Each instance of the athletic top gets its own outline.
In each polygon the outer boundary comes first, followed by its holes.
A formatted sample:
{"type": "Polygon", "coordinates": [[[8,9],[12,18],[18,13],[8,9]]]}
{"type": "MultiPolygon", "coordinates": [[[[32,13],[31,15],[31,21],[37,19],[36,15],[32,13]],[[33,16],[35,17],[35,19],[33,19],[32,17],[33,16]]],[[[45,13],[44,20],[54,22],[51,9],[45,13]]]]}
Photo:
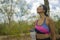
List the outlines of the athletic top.
{"type": "Polygon", "coordinates": [[[50,29],[46,23],[46,18],[45,18],[43,23],[44,24],[40,25],[37,24],[38,20],[37,21],[35,26],[35,30],[36,29],[41,32],[47,34],[50,32],[50,29]]]}

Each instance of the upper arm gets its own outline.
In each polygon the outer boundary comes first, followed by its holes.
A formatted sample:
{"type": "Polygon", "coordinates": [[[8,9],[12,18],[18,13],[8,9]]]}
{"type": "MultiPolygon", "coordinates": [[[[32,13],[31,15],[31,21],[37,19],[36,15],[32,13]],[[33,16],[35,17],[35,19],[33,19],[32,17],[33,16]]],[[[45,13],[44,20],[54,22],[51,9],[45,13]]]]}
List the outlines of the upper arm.
{"type": "Polygon", "coordinates": [[[49,19],[49,25],[51,32],[52,35],[55,34],[55,25],[54,21],[50,18],[49,19]]]}
{"type": "Polygon", "coordinates": [[[55,29],[55,24],[53,20],[51,19],[49,19],[49,24],[51,35],[52,40],[56,40],[56,36],[55,29]]]}

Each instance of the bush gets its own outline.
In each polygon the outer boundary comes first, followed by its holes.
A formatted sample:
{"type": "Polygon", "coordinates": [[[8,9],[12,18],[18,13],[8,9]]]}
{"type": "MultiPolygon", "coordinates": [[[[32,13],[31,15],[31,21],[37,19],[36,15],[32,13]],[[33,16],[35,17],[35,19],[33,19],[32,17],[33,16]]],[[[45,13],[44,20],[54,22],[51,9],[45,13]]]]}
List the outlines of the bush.
{"type": "Polygon", "coordinates": [[[59,35],[60,33],[60,20],[56,21],[58,22],[55,22],[56,27],[56,31],[59,35]]]}
{"type": "Polygon", "coordinates": [[[23,22],[17,23],[13,21],[9,27],[9,25],[5,23],[4,25],[4,23],[2,24],[1,22],[0,27],[0,35],[14,35],[22,33],[28,33],[32,26],[33,25],[28,25],[27,23],[23,22]],[[31,26],[31,27],[30,28],[30,26],[31,26]]]}
{"type": "MultiPolygon", "coordinates": [[[[29,33],[31,28],[35,28],[34,27],[33,23],[32,25],[28,25],[28,23],[26,23],[23,21],[22,21],[18,23],[14,21],[10,23],[12,24],[10,26],[6,23],[1,23],[0,26],[0,35],[19,35],[21,33],[29,33]]],[[[60,34],[60,20],[56,22],[55,21],[56,29],[56,33],[60,34]]]]}

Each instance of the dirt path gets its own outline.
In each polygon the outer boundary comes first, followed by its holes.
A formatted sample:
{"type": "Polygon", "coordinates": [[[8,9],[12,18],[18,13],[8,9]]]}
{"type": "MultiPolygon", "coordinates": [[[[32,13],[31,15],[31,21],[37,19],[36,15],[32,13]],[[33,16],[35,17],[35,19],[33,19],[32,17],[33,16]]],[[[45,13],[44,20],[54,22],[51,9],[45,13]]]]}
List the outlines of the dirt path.
{"type": "MultiPolygon", "coordinates": [[[[4,36],[0,36],[0,40],[32,40],[31,37],[31,35],[27,34],[21,34],[20,36],[18,35],[19,36],[13,35],[9,35],[7,36],[8,35],[4,36]]],[[[60,35],[57,35],[57,39],[58,38],[60,38],[60,35]]],[[[33,36],[33,35],[32,34],[32,36],[33,36]]],[[[59,39],[59,40],[60,40],[60,39],[59,39]]]]}
{"type": "Polygon", "coordinates": [[[0,40],[31,40],[31,39],[30,35],[22,34],[20,36],[18,35],[19,36],[14,35],[2,36],[0,36],[0,40]]]}

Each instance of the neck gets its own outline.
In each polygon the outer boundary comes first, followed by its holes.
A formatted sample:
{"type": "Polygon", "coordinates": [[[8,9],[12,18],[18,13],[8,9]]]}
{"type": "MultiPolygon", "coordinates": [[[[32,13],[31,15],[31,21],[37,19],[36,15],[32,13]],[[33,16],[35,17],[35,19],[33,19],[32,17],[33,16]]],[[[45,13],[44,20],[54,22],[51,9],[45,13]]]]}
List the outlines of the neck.
{"type": "Polygon", "coordinates": [[[40,18],[44,18],[47,17],[43,14],[45,13],[40,13],[39,16],[40,14],[40,18]]]}

